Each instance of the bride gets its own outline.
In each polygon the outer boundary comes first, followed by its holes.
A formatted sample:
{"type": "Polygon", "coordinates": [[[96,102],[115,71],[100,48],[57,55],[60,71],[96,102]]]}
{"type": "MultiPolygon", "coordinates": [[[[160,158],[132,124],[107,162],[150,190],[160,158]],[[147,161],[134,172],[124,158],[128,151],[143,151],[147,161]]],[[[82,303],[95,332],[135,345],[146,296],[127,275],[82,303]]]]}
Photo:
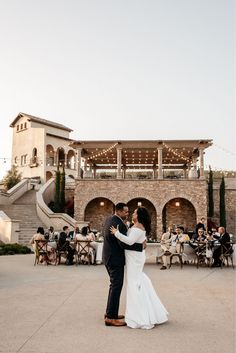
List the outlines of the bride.
{"type": "MultiPolygon", "coordinates": [[[[145,251],[140,252],[125,250],[126,265],[127,271],[127,286],[126,305],[125,320],[128,327],[135,328],[149,329],[153,328],[155,324],[160,324],[166,322],[168,313],[156,293],[149,278],[147,276],[143,271],[145,260],[145,251]]],[[[132,215],[133,227],[129,229],[127,236],[119,232],[119,230],[112,226],[110,229],[112,234],[121,241],[129,245],[136,243],[142,243],[146,238],[146,233],[150,233],[150,226],[151,222],[149,214],[146,208],[142,207],[138,207],[132,215]]]]}

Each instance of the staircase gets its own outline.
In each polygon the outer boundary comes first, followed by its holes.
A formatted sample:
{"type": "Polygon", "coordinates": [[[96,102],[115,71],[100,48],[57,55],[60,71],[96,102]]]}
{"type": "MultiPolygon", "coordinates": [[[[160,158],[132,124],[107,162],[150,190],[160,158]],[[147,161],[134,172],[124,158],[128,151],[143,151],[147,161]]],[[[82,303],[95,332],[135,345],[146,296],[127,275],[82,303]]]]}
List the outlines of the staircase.
{"type": "Polygon", "coordinates": [[[20,220],[20,224],[19,243],[22,244],[29,244],[29,242],[32,237],[36,232],[38,227],[41,226],[45,228],[44,224],[40,220],[37,215],[36,210],[36,192],[37,191],[33,190],[28,191],[11,205],[0,205],[0,210],[4,211],[7,216],[12,219],[20,220]]]}

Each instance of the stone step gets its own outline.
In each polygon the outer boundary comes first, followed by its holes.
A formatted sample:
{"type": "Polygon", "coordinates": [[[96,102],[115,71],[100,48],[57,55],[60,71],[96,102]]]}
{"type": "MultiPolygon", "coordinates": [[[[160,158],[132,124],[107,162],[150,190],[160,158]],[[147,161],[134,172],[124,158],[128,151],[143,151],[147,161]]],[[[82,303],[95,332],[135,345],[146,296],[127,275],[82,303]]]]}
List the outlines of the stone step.
{"type": "Polygon", "coordinates": [[[21,221],[20,222],[19,243],[24,244],[29,244],[31,238],[36,232],[38,227],[41,226],[45,228],[45,226],[37,216],[36,207],[36,190],[31,190],[27,192],[20,198],[11,205],[0,205],[0,209],[6,213],[9,218],[21,221]]]}

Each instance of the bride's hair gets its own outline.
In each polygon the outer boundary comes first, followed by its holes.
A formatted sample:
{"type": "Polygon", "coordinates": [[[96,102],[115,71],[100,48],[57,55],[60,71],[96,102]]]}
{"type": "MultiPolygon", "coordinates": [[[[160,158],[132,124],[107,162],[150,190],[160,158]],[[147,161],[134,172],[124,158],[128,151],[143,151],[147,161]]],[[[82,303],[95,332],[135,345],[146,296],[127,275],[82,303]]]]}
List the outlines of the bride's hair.
{"type": "Polygon", "coordinates": [[[137,210],[137,216],[138,222],[142,224],[144,227],[146,231],[146,234],[149,235],[151,230],[151,219],[149,214],[146,208],[144,207],[138,207],[137,210]]]}

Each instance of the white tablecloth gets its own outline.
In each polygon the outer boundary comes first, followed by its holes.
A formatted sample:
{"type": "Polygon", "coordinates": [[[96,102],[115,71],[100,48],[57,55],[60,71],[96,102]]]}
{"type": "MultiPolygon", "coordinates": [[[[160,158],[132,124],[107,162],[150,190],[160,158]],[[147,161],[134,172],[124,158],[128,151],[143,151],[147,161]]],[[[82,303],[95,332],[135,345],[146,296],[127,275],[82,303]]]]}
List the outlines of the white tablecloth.
{"type": "MultiPolygon", "coordinates": [[[[163,253],[163,251],[161,248],[160,243],[147,243],[147,246],[145,251],[146,255],[146,263],[156,263],[156,259],[157,260],[161,262],[161,257],[163,253]]],[[[196,256],[195,255],[193,248],[188,244],[184,244],[184,250],[183,259],[184,261],[188,261],[190,262],[194,260],[196,256]]],[[[95,249],[96,253],[96,263],[98,264],[102,263],[102,258],[103,242],[92,242],[91,245],[93,245],[95,249]]],[[[236,245],[235,243],[233,247],[234,251],[233,256],[234,263],[236,266],[236,245]]],[[[173,261],[178,261],[178,259],[173,257],[173,261]]]]}

